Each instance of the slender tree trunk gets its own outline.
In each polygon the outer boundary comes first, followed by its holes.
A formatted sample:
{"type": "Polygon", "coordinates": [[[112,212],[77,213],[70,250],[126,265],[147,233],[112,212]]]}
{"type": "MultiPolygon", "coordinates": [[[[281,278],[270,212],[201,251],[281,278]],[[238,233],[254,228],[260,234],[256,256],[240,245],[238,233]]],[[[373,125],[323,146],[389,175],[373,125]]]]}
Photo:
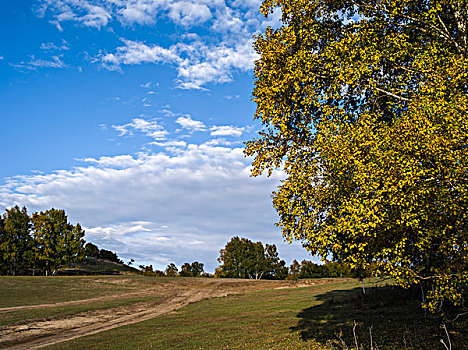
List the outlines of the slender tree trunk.
{"type": "MultiPolygon", "coordinates": [[[[422,284],[419,286],[421,287],[422,299],[422,304],[424,305],[426,304],[426,300],[424,290],[424,288],[422,284]]],[[[427,317],[427,309],[428,308],[424,307],[424,316],[427,317]]]]}

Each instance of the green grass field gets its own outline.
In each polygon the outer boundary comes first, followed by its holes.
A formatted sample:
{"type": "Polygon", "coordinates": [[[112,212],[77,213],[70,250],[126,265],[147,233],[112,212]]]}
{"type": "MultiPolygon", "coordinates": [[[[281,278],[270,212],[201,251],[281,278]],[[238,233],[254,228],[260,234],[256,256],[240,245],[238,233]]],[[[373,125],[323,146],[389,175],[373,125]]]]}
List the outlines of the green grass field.
{"type": "Polygon", "coordinates": [[[100,284],[98,289],[94,277],[66,277],[58,276],[50,277],[40,276],[32,278],[25,276],[23,277],[4,277],[0,278],[0,307],[7,307],[48,303],[54,303],[100,296],[119,291],[126,290],[121,286],[100,284]]]}
{"type": "MultiPolygon", "coordinates": [[[[441,316],[429,316],[425,318],[416,294],[407,293],[395,288],[380,289],[369,284],[366,295],[362,296],[361,285],[357,280],[345,281],[334,281],[309,287],[276,289],[248,292],[200,301],[155,318],[50,346],[46,349],[263,349],[336,349],[355,348],[353,332],[354,321],[359,349],[371,349],[370,331],[373,339],[373,349],[444,349],[439,339],[447,340],[444,330],[439,327],[444,320],[441,316]]],[[[0,325],[26,324],[31,320],[65,319],[68,315],[83,314],[102,310],[151,302],[164,302],[157,294],[159,290],[166,292],[173,287],[184,285],[194,291],[203,284],[224,281],[211,279],[158,278],[134,276],[51,277],[0,277],[1,307],[28,305],[85,299],[118,294],[118,298],[77,304],[27,310],[17,310],[0,314],[0,325]],[[143,291],[156,290],[150,295],[138,295],[134,291],[143,291]],[[124,293],[131,293],[127,298],[124,293]]],[[[468,317],[464,316],[454,323],[446,322],[454,349],[468,349],[468,317]]],[[[455,310],[445,318],[453,318],[455,310]]]]}
{"type": "MultiPolygon", "coordinates": [[[[369,297],[362,299],[358,282],[345,282],[305,288],[273,290],[249,293],[208,300],[193,304],[175,312],[143,322],[52,346],[50,349],[340,349],[345,348],[339,338],[340,337],[350,349],[354,347],[353,324],[357,322],[356,333],[360,349],[371,349],[369,327],[372,333],[374,349],[444,349],[439,340],[445,338],[444,332],[440,327],[441,318],[432,316],[425,319],[417,301],[409,299],[398,291],[387,293],[395,299],[383,302],[378,300],[385,294],[372,290],[368,291],[369,297]]],[[[449,326],[451,340],[455,349],[468,349],[467,321],[449,326]]]]}

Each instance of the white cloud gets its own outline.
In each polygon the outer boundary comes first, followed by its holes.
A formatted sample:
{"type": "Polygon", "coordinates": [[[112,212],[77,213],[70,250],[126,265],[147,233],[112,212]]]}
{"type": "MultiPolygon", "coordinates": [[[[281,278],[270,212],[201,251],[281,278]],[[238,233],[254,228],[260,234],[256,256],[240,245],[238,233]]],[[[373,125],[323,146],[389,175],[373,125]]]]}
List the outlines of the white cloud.
{"type": "Polygon", "coordinates": [[[36,70],[39,68],[63,68],[68,67],[62,60],[62,55],[58,56],[52,56],[51,59],[37,59],[33,54],[28,62],[23,61],[18,64],[10,64],[14,67],[20,69],[32,70],[36,70]]]}
{"type": "Polygon", "coordinates": [[[57,45],[51,42],[46,43],[42,43],[40,47],[41,50],[50,51],[56,51],[69,50],[68,42],[66,40],[62,40],[62,43],[57,45]]]}
{"type": "Polygon", "coordinates": [[[132,122],[122,125],[112,125],[113,129],[119,132],[119,136],[133,136],[135,131],[140,132],[156,140],[160,141],[165,139],[169,133],[163,126],[159,124],[157,120],[147,120],[140,118],[133,118],[132,122]]]}
{"type": "Polygon", "coordinates": [[[213,136],[241,136],[243,132],[245,129],[244,127],[226,126],[214,126],[210,128],[211,133],[209,133],[213,136]]]}
{"type": "Polygon", "coordinates": [[[233,144],[234,143],[230,142],[223,138],[215,138],[205,143],[206,145],[213,146],[232,146],[233,144]]]}
{"type": "MultiPolygon", "coordinates": [[[[86,239],[104,248],[114,250],[124,259],[134,258],[140,263],[164,264],[174,262],[179,265],[196,260],[204,262],[207,268],[213,272],[219,251],[233,235],[240,235],[256,240],[277,244],[282,257],[291,260],[290,248],[283,244],[281,235],[274,227],[275,215],[272,209],[269,195],[278,183],[281,174],[277,173],[271,178],[250,178],[249,160],[244,157],[242,149],[191,144],[175,155],[163,153],[154,154],[144,153],[134,156],[125,155],[86,159],[87,165],[68,170],[61,170],[53,173],[14,177],[6,180],[0,187],[0,205],[2,209],[15,205],[26,206],[31,211],[42,210],[52,207],[65,209],[72,222],[80,222],[86,229],[86,239]]],[[[306,258],[306,253],[298,257],[296,245],[294,258],[306,258]]]]}
{"type": "Polygon", "coordinates": [[[169,5],[170,6],[169,17],[176,23],[178,23],[184,26],[188,26],[199,25],[205,22],[211,18],[211,12],[208,6],[204,4],[197,3],[186,1],[178,1],[180,2],[175,2],[169,5]]]}
{"type": "Polygon", "coordinates": [[[80,160],[87,163],[92,163],[97,165],[101,167],[118,168],[126,168],[138,165],[138,160],[134,159],[131,155],[120,155],[119,156],[109,157],[100,157],[99,159],[91,158],[87,158],[80,160]]]}
{"type": "Polygon", "coordinates": [[[171,140],[173,141],[157,142],[152,142],[151,144],[157,145],[163,147],[169,148],[176,147],[185,147],[187,146],[187,142],[183,141],[171,140]]]}
{"type": "Polygon", "coordinates": [[[154,26],[159,18],[184,27],[184,33],[173,35],[168,44],[163,45],[159,42],[147,43],[140,41],[122,39],[124,45],[98,56],[97,60],[107,69],[121,72],[124,65],[136,65],[148,63],[169,64],[175,68],[177,75],[175,81],[177,88],[205,90],[208,83],[220,84],[232,81],[234,73],[252,70],[255,61],[258,57],[252,47],[252,36],[260,32],[268,25],[276,27],[281,17],[277,10],[266,19],[257,12],[261,1],[251,0],[236,0],[227,3],[223,0],[40,0],[38,11],[39,16],[52,16],[51,21],[62,31],[61,22],[72,22],[95,28],[114,25],[112,23],[118,21],[126,25],[134,24],[154,26]],[[186,32],[189,27],[202,27],[205,34],[186,32]]]}
{"type": "Polygon", "coordinates": [[[252,48],[252,38],[237,42],[233,47],[222,44],[218,46],[207,45],[199,40],[186,44],[180,43],[166,48],[156,45],[148,45],[144,43],[122,39],[125,45],[117,48],[115,52],[102,55],[100,59],[105,68],[112,70],[121,70],[121,65],[135,65],[145,63],[166,63],[175,65],[178,72],[177,86],[183,89],[203,89],[203,86],[209,83],[225,83],[232,80],[232,72],[237,71],[247,71],[252,69],[255,61],[258,57],[252,48]]]}
{"type": "Polygon", "coordinates": [[[111,9],[109,5],[101,1],[85,0],[41,0],[37,9],[38,16],[45,17],[47,10],[51,11],[54,19],[51,23],[55,24],[59,30],[63,30],[60,22],[70,21],[75,22],[84,26],[100,29],[102,27],[107,26],[112,17],[111,9]]]}
{"type": "Polygon", "coordinates": [[[197,131],[202,131],[206,130],[206,128],[205,124],[201,121],[195,120],[191,118],[192,117],[188,115],[186,116],[181,116],[176,119],[176,123],[178,123],[183,128],[188,130],[192,132],[197,131]]]}
{"type": "Polygon", "coordinates": [[[144,63],[169,63],[180,62],[180,57],[174,52],[173,48],[166,49],[156,45],[149,46],[141,42],[132,41],[124,39],[121,39],[125,45],[117,48],[115,53],[104,54],[100,59],[104,66],[105,67],[110,70],[120,70],[120,65],[124,64],[129,65],[134,65],[144,63]]]}
{"type": "Polygon", "coordinates": [[[127,1],[120,1],[120,7],[117,11],[121,21],[128,24],[137,23],[142,25],[145,24],[152,24],[156,22],[156,18],[158,10],[163,6],[166,1],[162,0],[161,1],[155,0],[131,0],[127,1]]]}

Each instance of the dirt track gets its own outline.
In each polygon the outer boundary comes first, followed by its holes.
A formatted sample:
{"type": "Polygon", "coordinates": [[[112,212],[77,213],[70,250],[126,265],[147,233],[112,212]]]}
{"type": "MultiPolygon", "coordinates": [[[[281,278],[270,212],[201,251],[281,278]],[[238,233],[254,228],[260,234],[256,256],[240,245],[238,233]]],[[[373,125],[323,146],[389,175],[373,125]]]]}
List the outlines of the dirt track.
{"type": "MultiPolygon", "coordinates": [[[[164,297],[156,303],[151,301],[113,308],[92,311],[66,316],[37,320],[32,320],[16,324],[0,327],[0,348],[17,349],[35,349],[97,333],[114,328],[147,320],[181,308],[191,303],[215,297],[222,297],[232,294],[259,290],[302,287],[313,284],[282,281],[259,281],[198,279],[195,283],[192,279],[187,281],[181,279],[180,283],[162,284],[158,287],[141,291],[76,301],[28,306],[22,306],[0,309],[0,313],[16,310],[48,308],[53,307],[88,303],[92,302],[126,298],[137,296],[153,296],[164,297]]],[[[320,283],[327,283],[321,279],[320,283]]]]}

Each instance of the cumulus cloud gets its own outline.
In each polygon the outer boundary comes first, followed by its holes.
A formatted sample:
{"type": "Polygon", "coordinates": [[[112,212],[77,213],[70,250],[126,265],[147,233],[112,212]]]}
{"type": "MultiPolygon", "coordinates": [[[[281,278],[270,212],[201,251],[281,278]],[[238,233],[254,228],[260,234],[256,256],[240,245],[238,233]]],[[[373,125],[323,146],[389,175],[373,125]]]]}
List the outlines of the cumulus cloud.
{"type": "Polygon", "coordinates": [[[214,126],[210,128],[210,134],[213,136],[241,136],[243,132],[245,129],[244,127],[226,126],[214,126]]]}
{"type": "Polygon", "coordinates": [[[122,39],[125,45],[117,48],[115,52],[102,55],[100,59],[104,67],[110,70],[121,70],[121,65],[136,65],[144,63],[165,63],[175,65],[178,73],[177,86],[183,89],[203,89],[203,86],[209,83],[224,83],[232,80],[233,71],[247,71],[252,69],[255,61],[258,57],[252,48],[252,39],[249,38],[238,42],[232,47],[222,44],[218,46],[207,45],[201,41],[194,41],[190,43],[179,43],[166,48],[156,45],[148,45],[144,43],[122,39]]]}
{"type": "Polygon", "coordinates": [[[152,144],[163,147],[167,148],[178,147],[185,147],[187,146],[187,142],[178,140],[170,140],[172,141],[158,142],[157,141],[150,143],[152,144]]]}
{"type": "Polygon", "coordinates": [[[59,23],[67,21],[72,21],[87,27],[100,28],[107,25],[112,17],[112,14],[110,10],[110,3],[106,6],[102,1],[82,0],[41,0],[37,9],[38,15],[42,17],[45,16],[47,10],[51,10],[54,20],[50,22],[53,22],[59,30],[63,29],[59,23]]]}
{"type": "Polygon", "coordinates": [[[105,67],[110,70],[120,70],[120,66],[123,64],[130,65],[134,65],[144,63],[176,63],[181,61],[180,57],[175,53],[173,48],[166,49],[157,45],[153,45],[149,46],[141,42],[127,40],[125,39],[121,39],[125,45],[117,48],[115,53],[110,53],[103,55],[100,59],[104,66],[105,67]]]}
{"type": "Polygon", "coordinates": [[[204,262],[208,270],[214,271],[219,251],[233,235],[240,235],[255,240],[277,244],[282,258],[306,258],[301,249],[290,247],[282,243],[281,235],[274,227],[275,215],[272,209],[269,195],[278,183],[281,173],[276,173],[270,178],[250,178],[249,160],[245,159],[241,148],[233,148],[190,144],[174,156],[168,153],[128,155],[85,159],[85,165],[71,170],[62,170],[51,173],[12,177],[0,185],[0,204],[1,210],[14,205],[27,206],[31,211],[42,210],[53,207],[66,209],[72,222],[79,221],[86,229],[86,239],[104,248],[114,250],[124,259],[134,258],[140,263],[151,263],[162,269],[169,261],[180,265],[185,262],[196,260],[204,262]]]}
{"type": "Polygon", "coordinates": [[[160,8],[166,3],[166,1],[150,0],[131,0],[127,1],[120,1],[116,3],[120,5],[117,11],[117,15],[122,22],[130,24],[137,23],[141,25],[146,24],[151,24],[156,22],[157,13],[160,8]]]}
{"type": "Polygon", "coordinates": [[[275,11],[267,20],[257,12],[261,1],[247,0],[236,0],[227,3],[223,0],[40,0],[37,13],[41,16],[51,16],[50,22],[55,24],[59,30],[63,30],[61,23],[70,22],[93,28],[112,26],[115,21],[129,26],[134,24],[154,26],[159,18],[171,22],[177,26],[183,26],[185,30],[194,27],[201,27],[206,32],[175,34],[170,40],[172,44],[150,43],[122,39],[124,45],[99,55],[96,60],[109,70],[122,71],[124,65],[136,65],[148,63],[172,65],[177,70],[176,87],[183,89],[207,90],[206,85],[211,83],[220,84],[232,81],[234,73],[252,70],[254,61],[258,58],[252,47],[252,36],[260,32],[266,25],[275,26],[280,19],[275,11]]]}
{"type": "Polygon", "coordinates": [[[157,120],[147,120],[140,118],[133,118],[132,122],[122,125],[112,125],[113,129],[119,132],[119,136],[133,136],[135,131],[141,132],[147,136],[159,141],[165,139],[169,133],[163,126],[159,124],[157,120]]]}
{"type": "Polygon", "coordinates": [[[197,131],[204,131],[206,128],[205,124],[201,121],[195,120],[190,117],[192,116],[186,115],[188,116],[183,116],[179,117],[176,119],[176,123],[180,125],[183,128],[188,130],[192,132],[197,131]]]}
{"type": "Polygon", "coordinates": [[[204,4],[197,3],[186,1],[173,2],[175,3],[170,4],[169,18],[173,20],[176,23],[178,23],[184,26],[189,26],[198,25],[205,22],[211,18],[211,12],[208,6],[204,4]]]}

